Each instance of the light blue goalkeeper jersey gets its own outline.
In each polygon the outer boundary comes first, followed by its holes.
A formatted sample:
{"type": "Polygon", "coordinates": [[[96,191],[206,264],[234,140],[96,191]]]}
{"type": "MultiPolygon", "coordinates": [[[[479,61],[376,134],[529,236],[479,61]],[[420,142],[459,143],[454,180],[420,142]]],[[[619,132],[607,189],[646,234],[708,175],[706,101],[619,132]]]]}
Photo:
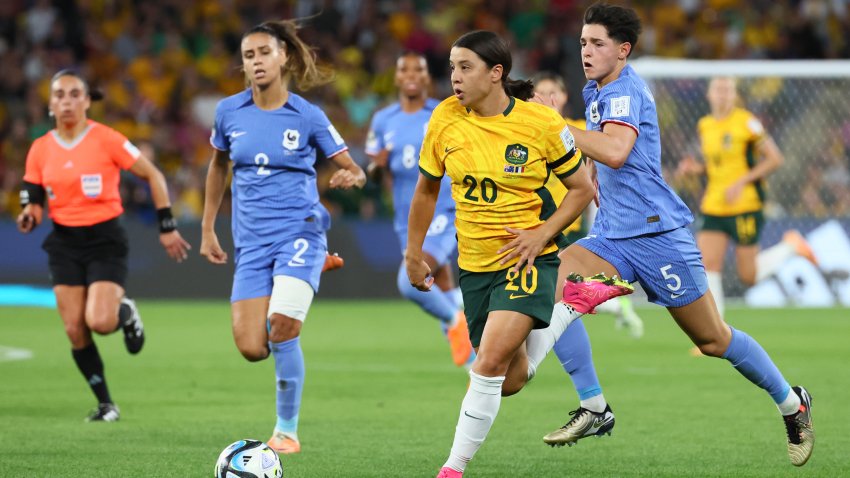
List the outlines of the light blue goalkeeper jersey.
{"type": "Polygon", "coordinates": [[[316,221],[326,231],[330,226],[330,214],[319,201],[315,166],[317,149],[329,158],[348,149],[342,138],[321,110],[301,97],[291,92],[285,105],[273,111],[260,110],[253,102],[251,90],[247,90],[224,99],[217,104],[215,123],[210,140],[213,148],[228,152],[233,163],[232,198],[232,233],[236,248],[274,243],[282,236],[304,227],[305,221],[316,221]]]}
{"type": "Polygon", "coordinates": [[[661,171],[661,152],[660,135],[655,100],[646,84],[628,64],[617,79],[600,89],[595,81],[590,81],[583,90],[588,130],[601,131],[606,123],[620,124],[634,129],[638,136],[624,166],[616,170],[597,162],[599,184],[600,207],[590,234],[615,239],[626,238],[672,230],[686,225],[694,220],[689,209],[663,179],[661,171]]]}

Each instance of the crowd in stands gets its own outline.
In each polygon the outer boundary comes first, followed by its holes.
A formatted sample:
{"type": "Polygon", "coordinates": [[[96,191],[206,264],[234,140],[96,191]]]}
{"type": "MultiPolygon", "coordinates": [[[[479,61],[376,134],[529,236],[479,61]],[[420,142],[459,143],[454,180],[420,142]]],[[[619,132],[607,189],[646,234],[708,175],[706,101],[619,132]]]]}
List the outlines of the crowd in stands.
{"type": "MultiPolygon", "coordinates": [[[[217,101],[244,88],[238,49],[242,33],[261,21],[288,18],[305,18],[301,36],[315,48],[320,59],[335,66],[337,79],[328,85],[304,94],[320,105],[352,148],[352,157],[365,164],[363,149],[369,119],[376,109],[394,99],[393,73],[396,56],[403,50],[423,51],[429,59],[437,98],[449,95],[447,59],[451,43],[463,32],[475,29],[491,29],[509,38],[514,49],[514,77],[526,77],[543,69],[564,74],[570,86],[572,111],[580,114],[583,77],[580,61],[581,14],[590,2],[574,0],[540,0],[524,2],[505,0],[159,0],[155,2],[140,0],[3,0],[0,4],[0,204],[0,215],[12,218],[17,212],[17,193],[30,143],[53,127],[46,108],[50,77],[60,68],[75,68],[106,95],[104,101],[94,103],[89,116],[122,131],[169,175],[175,212],[183,219],[199,219],[203,204],[203,183],[211,151],[208,139],[217,101]]],[[[710,59],[811,59],[850,58],[850,13],[845,0],[633,0],[644,20],[644,33],[634,55],[710,59]]],[[[850,182],[849,166],[850,122],[819,153],[817,170],[800,188],[797,214],[848,215],[850,182]]],[[[351,215],[368,218],[387,212],[389,199],[374,186],[358,193],[324,193],[325,200],[334,215],[351,215]]],[[[147,187],[129,176],[123,181],[126,208],[144,217],[153,217],[147,187]]]]}

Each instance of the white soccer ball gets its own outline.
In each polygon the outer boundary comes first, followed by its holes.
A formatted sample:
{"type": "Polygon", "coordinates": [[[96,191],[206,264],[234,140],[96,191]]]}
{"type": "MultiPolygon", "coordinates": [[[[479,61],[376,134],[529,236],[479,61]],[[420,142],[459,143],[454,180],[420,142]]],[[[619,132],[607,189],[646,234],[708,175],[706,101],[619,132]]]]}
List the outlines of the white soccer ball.
{"type": "Polygon", "coordinates": [[[283,474],[283,468],[277,453],[260,440],[243,439],[231,444],[222,451],[215,465],[214,478],[281,478],[283,474]]]}

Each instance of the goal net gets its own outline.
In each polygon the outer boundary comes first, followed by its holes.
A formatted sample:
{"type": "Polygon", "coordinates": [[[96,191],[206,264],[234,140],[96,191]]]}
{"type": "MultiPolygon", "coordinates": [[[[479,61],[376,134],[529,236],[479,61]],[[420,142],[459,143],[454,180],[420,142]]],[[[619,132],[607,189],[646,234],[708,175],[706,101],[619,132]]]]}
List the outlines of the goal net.
{"type": "MultiPolygon", "coordinates": [[[[837,220],[845,232],[849,231],[850,203],[850,61],[714,61],[641,58],[632,63],[637,72],[646,80],[655,97],[661,131],[663,168],[665,177],[698,217],[700,202],[704,188],[704,179],[676,175],[676,169],[682,158],[689,156],[702,160],[696,126],[699,119],[710,112],[705,93],[709,79],[714,76],[731,76],[737,78],[740,104],[759,118],[784,155],[785,163],[767,179],[765,214],[766,222],[760,241],[762,248],[777,244],[786,230],[797,229],[806,234],[831,220],[837,220]]],[[[743,296],[747,288],[738,280],[731,247],[724,268],[724,288],[728,296],[743,296]]],[[[822,272],[829,288],[841,287],[842,277],[832,278],[827,270],[822,272]]],[[[831,251],[815,250],[817,256],[830,255],[831,251]]],[[[801,303],[792,296],[785,303],[801,303]]],[[[835,292],[835,299],[840,300],[839,293],[835,292]]]]}

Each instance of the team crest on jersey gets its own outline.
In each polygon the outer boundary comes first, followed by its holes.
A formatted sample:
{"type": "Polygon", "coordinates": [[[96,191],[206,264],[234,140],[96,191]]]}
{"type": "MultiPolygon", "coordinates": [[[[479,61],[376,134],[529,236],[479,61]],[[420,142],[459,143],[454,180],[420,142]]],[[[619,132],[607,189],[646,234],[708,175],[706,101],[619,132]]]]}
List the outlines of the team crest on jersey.
{"type": "Polygon", "coordinates": [[[599,112],[598,101],[594,101],[591,103],[590,110],[590,118],[593,123],[599,123],[601,117],[599,112]]]}
{"type": "Polygon", "coordinates": [[[283,140],[282,144],[286,149],[293,150],[298,149],[299,145],[300,134],[298,130],[288,129],[283,133],[283,140]]]}
{"type": "Polygon", "coordinates": [[[728,150],[732,148],[732,135],[729,133],[725,133],[722,139],[722,146],[724,150],[728,150]]]}
{"type": "Polygon", "coordinates": [[[103,187],[102,174],[85,174],[81,176],[81,184],[82,190],[85,196],[91,198],[96,198],[102,193],[103,187]]]}
{"type": "Polygon", "coordinates": [[[511,144],[506,147],[505,156],[506,161],[511,164],[516,165],[520,165],[525,164],[528,160],[528,148],[520,144],[511,144]]]}

